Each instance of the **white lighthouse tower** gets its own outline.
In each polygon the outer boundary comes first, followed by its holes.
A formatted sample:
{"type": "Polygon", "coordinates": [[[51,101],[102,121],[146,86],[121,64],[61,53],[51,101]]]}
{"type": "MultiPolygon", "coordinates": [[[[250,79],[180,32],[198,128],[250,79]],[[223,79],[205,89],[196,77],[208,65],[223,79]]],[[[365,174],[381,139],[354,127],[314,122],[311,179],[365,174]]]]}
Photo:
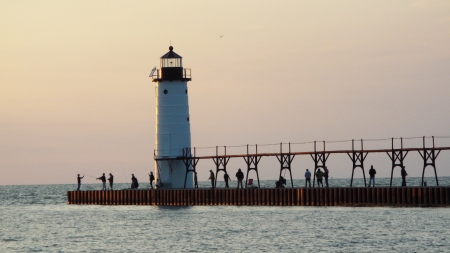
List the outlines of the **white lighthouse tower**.
{"type": "Polygon", "coordinates": [[[186,179],[186,188],[193,188],[193,176],[191,172],[186,175],[186,166],[182,160],[170,160],[171,158],[183,157],[183,149],[191,147],[190,125],[187,82],[191,80],[191,76],[190,69],[184,69],[182,65],[182,57],[174,52],[171,45],[168,52],[160,58],[160,69],[151,71],[152,81],[156,83],[155,91],[156,97],[156,121],[155,156],[155,175],[157,184],[161,188],[184,188],[186,179]]]}

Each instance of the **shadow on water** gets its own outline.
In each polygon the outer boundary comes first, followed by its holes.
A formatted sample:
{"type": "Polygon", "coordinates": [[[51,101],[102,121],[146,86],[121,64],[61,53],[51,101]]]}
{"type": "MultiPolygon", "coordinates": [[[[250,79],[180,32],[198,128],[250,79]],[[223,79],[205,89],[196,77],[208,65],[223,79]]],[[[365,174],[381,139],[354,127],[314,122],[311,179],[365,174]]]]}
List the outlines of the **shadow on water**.
{"type": "Polygon", "coordinates": [[[180,210],[186,210],[193,207],[194,206],[187,205],[184,205],[180,206],[154,206],[159,210],[169,210],[173,211],[180,210]]]}

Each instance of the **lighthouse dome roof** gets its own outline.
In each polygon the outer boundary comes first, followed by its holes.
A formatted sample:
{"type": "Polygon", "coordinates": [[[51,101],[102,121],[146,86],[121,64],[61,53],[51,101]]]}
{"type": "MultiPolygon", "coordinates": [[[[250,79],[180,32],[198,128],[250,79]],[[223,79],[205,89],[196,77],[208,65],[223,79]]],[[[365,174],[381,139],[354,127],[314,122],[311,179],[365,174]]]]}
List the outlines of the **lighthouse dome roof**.
{"type": "Polygon", "coordinates": [[[174,52],[173,53],[173,48],[171,45],[169,48],[170,51],[166,53],[166,54],[161,57],[162,58],[182,58],[181,56],[174,52]]]}

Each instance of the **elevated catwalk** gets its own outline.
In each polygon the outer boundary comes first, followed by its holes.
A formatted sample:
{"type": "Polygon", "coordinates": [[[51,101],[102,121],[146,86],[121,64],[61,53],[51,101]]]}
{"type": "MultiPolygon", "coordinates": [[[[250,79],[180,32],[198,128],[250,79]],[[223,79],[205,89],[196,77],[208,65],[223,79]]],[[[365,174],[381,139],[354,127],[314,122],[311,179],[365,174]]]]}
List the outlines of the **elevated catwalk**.
{"type": "Polygon", "coordinates": [[[148,205],[171,206],[215,205],[280,206],[411,206],[415,207],[424,206],[450,206],[450,187],[388,187],[360,188],[355,187],[351,188],[271,188],[263,189],[259,188],[241,189],[187,189],[131,190],[96,191],[67,191],[68,204],[121,205],[148,205]]]}
{"type": "MultiPolygon", "coordinates": [[[[427,147],[426,142],[427,136],[408,138],[411,139],[422,139],[423,143],[423,147],[417,148],[403,148],[403,138],[379,139],[382,140],[391,140],[391,149],[364,149],[363,140],[360,140],[360,149],[355,149],[355,141],[351,140],[352,150],[326,150],[325,140],[323,143],[323,150],[317,150],[317,141],[310,142],[314,144],[314,151],[296,151],[291,150],[291,143],[288,143],[288,151],[283,151],[283,143],[279,144],[280,148],[279,152],[275,153],[258,152],[258,145],[253,145],[256,151],[252,154],[249,149],[249,145],[246,145],[247,152],[244,154],[227,154],[227,147],[223,146],[224,154],[219,154],[219,147],[215,146],[216,155],[196,155],[196,148],[184,148],[182,156],[171,158],[158,158],[155,154],[155,159],[158,169],[162,164],[169,165],[175,161],[183,161],[185,168],[185,184],[183,188],[191,188],[186,186],[188,176],[194,174],[194,178],[197,177],[196,167],[199,160],[206,159],[212,159],[216,167],[215,179],[217,183],[217,180],[219,172],[227,173],[227,164],[231,158],[243,158],[247,166],[245,181],[246,187],[247,185],[249,172],[253,170],[256,174],[257,186],[260,187],[259,172],[259,164],[262,157],[276,157],[280,163],[279,178],[284,170],[288,170],[292,188],[294,188],[292,174],[292,162],[296,156],[301,155],[311,156],[315,164],[313,170],[311,171],[313,188],[315,185],[315,175],[317,170],[322,169],[326,167],[326,163],[330,154],[347,154],[352,162],[352,171],[350,185],[352,188],[355,169],[361,169],[363,174],[364,183],[367,187],[365,172],[365,159],[369,153],[386,153],[389,157],[391,161],[391,177],[390,186],[392,186],[393,174],[395,168],[404,168],[404,162],[406,157],[409,152],[418,152],[422,158],[423,162],[422,179],[421,186],[424,186],[424,177],[426,168],[431,166],[434,171],[436,183],[437,187],[439,184],[436,167],[436,160],[442,150],[450,150],[450,147],[435,147],[435,136],[431,137],[432,143],[432,147],[427,147]],[[394,140],[400,140],[400,148],[395,148],[394,140]]],[[[342,143],[348,141],[338,141],[342,143]]],[[[448,137],[438,137],[441,138],[450,138],[448,137]]],[[[371,140],[375,142],[380,140],[371,140]]]]}

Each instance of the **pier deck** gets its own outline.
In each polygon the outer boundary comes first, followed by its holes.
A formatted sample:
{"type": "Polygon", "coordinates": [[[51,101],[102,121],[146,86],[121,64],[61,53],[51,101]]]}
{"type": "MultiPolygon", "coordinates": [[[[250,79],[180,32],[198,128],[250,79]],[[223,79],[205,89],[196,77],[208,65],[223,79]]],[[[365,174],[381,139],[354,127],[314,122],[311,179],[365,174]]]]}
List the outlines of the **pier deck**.
{"type": "Polygon", "coordinates": [[[259,206],[411,206],[415,207],[424,206],[450,206],[450,187],[377,187],[373,188],[359,187],[342,187],[338,188],[258,188],[236,189],[183,189],[127,190],[97,191],[67,191],[68,204],[89,205],[147,205],[170,206],[214,205],[259,206]]]}

